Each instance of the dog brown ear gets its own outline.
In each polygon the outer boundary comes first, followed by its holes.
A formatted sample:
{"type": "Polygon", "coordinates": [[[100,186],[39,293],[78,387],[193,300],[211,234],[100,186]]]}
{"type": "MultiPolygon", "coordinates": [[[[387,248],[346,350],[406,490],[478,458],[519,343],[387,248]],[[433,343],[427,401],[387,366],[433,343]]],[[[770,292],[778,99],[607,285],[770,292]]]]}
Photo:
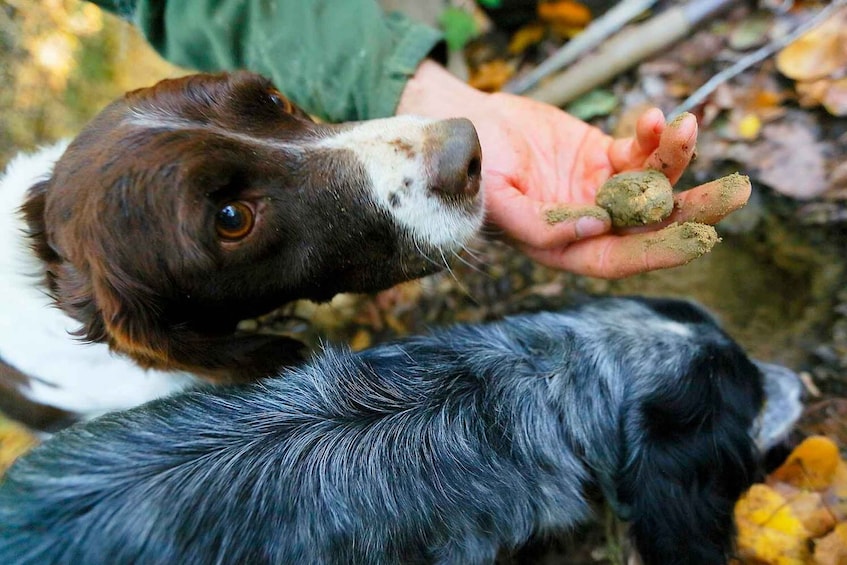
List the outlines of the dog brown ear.
{"type": "Polygon", "coordinates": [[[97,285],[95,294],[105,332],[112,348],[131,357],[142,366],[163,370],[185,370],[219,383],[247,382],[278,373],[281,368],[297,363],[304,358],[304,344],[289,337],[235,331],[224,333],[204,333],[181,324],[169,325],[163,321],[156,303],[143,289],[107,284],[97,285]]]}
{"type": "Polygon", "coordinates": [[[132,358],[143,367],[165,370],[185,370],[218,382],[245,382],[276,373],[283,367],[301,361],[304,357],[304,344],[289,337],[236,332],[207,334],[181,325],[168,324],[163,316],[155,294],[142,286],[131,282],[134,278],[115,271],[115,266],[91,265],[92,272],[83,273],[62,258],[50,244],[46,228],[45,211],[49,181],[43,181],[31,187],[21,209],[27,225],[31,248],[37,257],[43,261],[47,286],[52,297],[60,308],[83,324],[75,335],[88,341],[108,343],[111,348],[132,358]]]}
{"type": "Polygon", "coordinates": [[[90,278],[81,273],[70,263],[66,262],[50,243],[47,231],[47,224],[45,215],[46,207],[46,197],[50,184],[49,180],[37,183],[30,188],[20,210],[27,226],[27,235],[31,249],[37,258],[41,260],[44,266],[45,282],[51,297],[60,308],[84,325],[74,334],[87,340],[97,342],[106,341],[103,325],[92,296],[90,278]]]}
{"type": "Polygon", "coordinates": [[[30,241],[31,248],[37,257],[49,265],[57,262],[61,259],[49,244],[46,229],[45,211],[46,205],[46,194],[49,187],[49,181],[45,180],[34,185],[29,189],[23,204],[20,209],[28,228],[27,235],[30,241]]]}

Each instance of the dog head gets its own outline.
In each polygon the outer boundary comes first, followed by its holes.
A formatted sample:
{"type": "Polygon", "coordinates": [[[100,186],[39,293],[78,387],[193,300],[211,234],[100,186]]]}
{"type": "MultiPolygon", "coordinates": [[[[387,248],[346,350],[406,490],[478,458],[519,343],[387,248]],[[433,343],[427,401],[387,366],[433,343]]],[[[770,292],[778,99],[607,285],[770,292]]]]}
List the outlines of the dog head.
{"type": "Polygon", "coordinates": [[[47,180],[32,187],[23,209],[35,250],[45,264],[49,289],[60,308],[82,323],[79,335],[90,341],[104,342],[148,367],[189,370],[221,381],[256,378],[298,358],[300,343],[286,338],[236,333],[237,321],[267,312],[294,299],[325,300],[339,292],[373,292],[432,272],[442,267],[443,258],[459,251],[481,225],[483,210],[480,188],[480,150],[474,127],[466,120],[432,121],[407,117],[339,125],[317,124],[258,75],[243,73],[188,76],[132,92],[106,107],[70,145],[47,180]]]}
{"type": "Polygon", "coordinates": [[[802,410],[800,378],[789,369],[751,359],[706,310],[686,300],[642,298],[624,300],[612,299],[588,303],[580,312],[581,319],[573,325],[589,337],[576,357],[590,372],[614,376],[605,379],[595,392],[596,398],[618,398],[616,410],[591,412],[590,407],[575,410],[566,397],[562,406],[579,414],[592,414],[572,423],[582,437],[593,437],[585,451],[605,496],[620,516],[631,521],[631,532],[644,563],[724,563],[733,550],[733,510],[736,500],[763,472],[763,454],[787,437],[802,410]],[[619,444],[596,432],[608,421],[618,421],[619,444]]]}

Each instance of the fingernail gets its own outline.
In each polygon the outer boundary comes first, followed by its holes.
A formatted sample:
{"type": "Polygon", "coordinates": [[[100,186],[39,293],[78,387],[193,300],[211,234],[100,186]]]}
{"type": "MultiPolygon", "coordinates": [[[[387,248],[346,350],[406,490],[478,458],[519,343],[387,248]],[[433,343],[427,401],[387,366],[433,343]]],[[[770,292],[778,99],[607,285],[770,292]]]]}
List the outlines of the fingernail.
{"type": "Polygon", "coordinates": [[[667,126],[673,128],[678,128],[691,114],[687,112],[683,112],[671,121],[667,126]]]}
{"type": "Polygon", "coordinates": [[[575,223],[575,233],[577,238],[581,239],[600,235],[608,231],[608,223],[593,217],[582,217],[575,223]]]}

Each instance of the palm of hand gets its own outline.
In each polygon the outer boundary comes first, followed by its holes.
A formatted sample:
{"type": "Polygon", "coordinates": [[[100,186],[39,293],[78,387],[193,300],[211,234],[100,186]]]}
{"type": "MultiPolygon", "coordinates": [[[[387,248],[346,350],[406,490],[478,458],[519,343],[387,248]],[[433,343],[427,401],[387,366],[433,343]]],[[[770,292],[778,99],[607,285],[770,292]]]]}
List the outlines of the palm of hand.
{"type": "Polygon", "coordinates": [[[531,130],[516,130],[508,143],[496,143],[484,148],[490,190],[506,190],[517,189],[521,194],[538,202],[554,203],[593,204],[595,194],[600,185],[614,173],[614,168],[608,156],[608,149],[613,140],[598,129],[563,112],[545,115],[546,106],[537,107],[522,104],[511,107],[512,113],[505,117],[511,123],[532,124],[531,130]]]}
{"type": "MultiPolygon", "coordinates": [[[[653,109],[639,118],[634,138],[615,140],[598,129],[553,107],[524,98],[495,93],[488,100],[485,120],[475,120],[483,150],[483,174],[490,222],[502,229],[505,237],[541,263],[579,273],[612,278],[685,263],[692,258],[665,252],[661,246],[651,250],[645,244],[645,234],[611,235],[609,221],[596,219],[595,195],[600,186],[611,176],[623,171],[652,167],[663,171],[673,183],[677,181],[693,155],[697,129],[695,119],[689,115],[666,126],[661,111],[653,109]],[[547,212],[568,209],[573,219],[552,225],[545,220],[547,212]]],[[[735,203],[716,212],[711,204],[715,196],[713,186],[705,185],[677,195],[677,208],[670,220],[713,223],[746,201],[750,191],[735,195],[735,203]],[[699,212],[692,211],[696,202],[699,212]]]]}

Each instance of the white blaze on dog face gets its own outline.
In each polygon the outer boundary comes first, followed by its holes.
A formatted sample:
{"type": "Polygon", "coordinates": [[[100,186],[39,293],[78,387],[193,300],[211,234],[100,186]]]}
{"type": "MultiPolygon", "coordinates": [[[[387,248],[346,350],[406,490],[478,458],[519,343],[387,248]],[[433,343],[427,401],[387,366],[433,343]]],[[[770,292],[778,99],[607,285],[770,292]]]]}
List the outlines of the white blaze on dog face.
{"type": "Polygon", "coordinates": [[[373,293],[437,271],[476,234],[483,218],[480,144],[470,121],[462,119],[434,121],[406,117],[339,125],[318,124],[282,96],[268,80],[248,72],[213,75],[190,75],[131,92],[109,105],[72,141],[50,174],[27,199],[24,212],[57,305],[82,325],[78,334],[137,359],[144,367],[194,371],[220,381],[251,379],[301,359],[300,343],[283,336],[236,336],[238,321],[267,313],[294,299],[326,300],[341,292],[373,293]]]}
{"type": "Polygon", "coordinates": [[[459,249],[474,236],[482,225],[484,210],[479,174],[480,159],[478,141],[472,127],[452,128],[457,120],[438,121],[409,116],[362,122],[321,141],[318,146],[322,148],[350,150],[360,160],[369,176],[371,193],[375,202],[402,226],[409,230],[418,243],[448,251],[459,249]],[[445,161],[453,170],[451,180],[445,181],[445,161]]]}

